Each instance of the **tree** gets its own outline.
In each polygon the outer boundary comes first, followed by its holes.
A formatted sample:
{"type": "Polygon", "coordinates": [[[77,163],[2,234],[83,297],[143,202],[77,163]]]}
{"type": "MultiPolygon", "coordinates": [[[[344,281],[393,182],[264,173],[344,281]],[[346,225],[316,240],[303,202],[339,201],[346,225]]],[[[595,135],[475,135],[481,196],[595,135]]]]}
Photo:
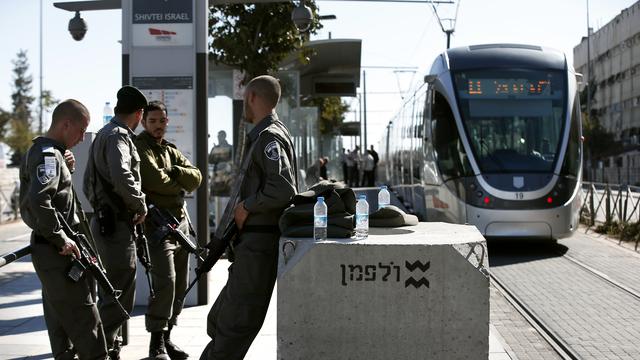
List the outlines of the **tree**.
{"type": "MultiPolygon", "coordinates": [[[[291,13],[293,9],[293,3],[281,3],[217,5],[210,8],[209,22],[210,58],[216,63],[222,63],[241,70],[245,73],[245,82],[253,77],[264,74],[275,73],[283,59],[291,53],[298,52],[304,57],[303,40],[291,19],[291,13]]],[[[305,3],[312,9],[313,19],[309,32],[314,33],[321,28],[317,15],[317,8],[313,0],[305,3]]]]}
{"type": "Polygon", "coordinates": [[[5,110],[0,108],[0,142],[4,142],[9,126],[11,118],[11,113],[6,111],[5,110]]]}
{"type": "Polygon", "coordinates": [[[9,134],[6,138],[6,143],[14,150],[11,159],[13,165],[19,165],[23,156],[31,144],[31,140],[34,134],[31,128],[32,117],[31,108],[33,102],[35,98],[31,96],[32,84],[32,77],[28,73],[29,67],[26,50],[20,50],[17,55],[17,59],[12,62],[14,66],[13,73],[13,87],[12,100],[13,110],[8,121],[10,128],[9,134]]]}
{"type": "Polygon", "coordinates": [[[340,97],[335,96],[331,97],[319,97],[313,98],[303,101],[303,105],[308,106],[315,106],[319,108],[320,116],[318,127],[320,134],[333,134],[334,130],[339,128],[343,121],[344,121],[345,115],[349,110],[349,105],[342,101],[340,97]]]}
{"type": "Polygon", "coordinates": [[[583,113],[583,133],[585,140],[585,144],[587,155],[586,159],[591,160],[591,166],[595,166],[597,161],[602,159],[605,157],[620,153],[623,149],[622,144],[618,141],[616,141],[613,133],[607,131],[600,123],[596,116],[589,117],[587,114],[583,113]]]}

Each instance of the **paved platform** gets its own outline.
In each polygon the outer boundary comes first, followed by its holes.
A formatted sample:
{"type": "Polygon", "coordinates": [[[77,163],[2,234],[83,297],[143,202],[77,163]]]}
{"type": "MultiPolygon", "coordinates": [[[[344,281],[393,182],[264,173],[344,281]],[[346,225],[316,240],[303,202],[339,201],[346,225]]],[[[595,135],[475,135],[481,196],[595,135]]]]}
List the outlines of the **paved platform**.
{"type": "MultiPolygon", "coordinates": [[[[29,256],[0,269],[0,359],[51,359],[50,348],[46,328],[42,314],[42,307],[40,291],[40,283],[34,271],[29,256]]],[[[209,305],[186,307],[179,319],[179,324],[172,334],[174,341],[189,353],[196,360],[209,340],[206,334],[206,318],[211,305],[226,281],[229,262],[221,260],[213,269],[209,277],[210,300],[209,305]]],[[[276,293],[274,293],[265,323],[245,359],[252,360],[276,360],[276,293]]],[[[144,307],[137,307],[130,321],[129,345],[125,347],[122,353],[122,359],[145,359],[147,354],[149,335],[144,328],[144,307]]],[[[504,349],[504,342],[494,327],[490,325],[489,360],[507,360],[512,359],[504,349]]],[[[0,226],[0,243],[4,241],[3,226],[0,226]]]]}

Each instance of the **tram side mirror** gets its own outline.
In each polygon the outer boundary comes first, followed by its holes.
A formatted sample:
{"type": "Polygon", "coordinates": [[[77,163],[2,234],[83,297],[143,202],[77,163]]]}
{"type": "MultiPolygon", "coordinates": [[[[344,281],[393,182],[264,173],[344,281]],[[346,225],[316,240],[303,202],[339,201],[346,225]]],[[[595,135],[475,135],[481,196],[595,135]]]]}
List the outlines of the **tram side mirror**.
{"type": "Polygon", "coordinates": [[[425,83],[433,83],[435,81],[436,77],[436,75],[430,74],[429,75],[425,75],[424,80],[425,83]]]}

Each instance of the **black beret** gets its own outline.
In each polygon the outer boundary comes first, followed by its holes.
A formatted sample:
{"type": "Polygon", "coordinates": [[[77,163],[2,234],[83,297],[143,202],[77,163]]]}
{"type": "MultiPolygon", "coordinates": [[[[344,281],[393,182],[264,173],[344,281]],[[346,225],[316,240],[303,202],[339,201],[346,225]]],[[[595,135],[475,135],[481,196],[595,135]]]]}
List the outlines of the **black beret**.
{"type": "Polygon", "coordinates": [[[117,103],[115,109],[114,108],[115,113],[130,114],[144,108],[148,105],[148,101],[143,93],[135,87],[128,85],[121,88],[117,93],[117,103]]]}

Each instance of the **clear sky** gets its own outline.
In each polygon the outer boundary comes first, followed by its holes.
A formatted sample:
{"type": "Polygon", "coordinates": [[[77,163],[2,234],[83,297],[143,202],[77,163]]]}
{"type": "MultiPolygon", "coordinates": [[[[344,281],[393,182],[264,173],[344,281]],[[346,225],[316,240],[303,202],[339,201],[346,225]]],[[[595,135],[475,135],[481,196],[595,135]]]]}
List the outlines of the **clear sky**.
{"type": "MultiPolygon", "coordinates": [[[[361,63],[366,72],[367,90],[369,143],[377,142],[384,127],[402,102],[401,92],[407,91],[412,81],[422,78],[422,73],[446,46],[446,37],[441,31],[430,4],[422,3],[417,4],[350,1],[328,1],[318,0],[321,15],[335,14],[338,19],[324,21],[324,29],[314,38],[325,39],[331,34],[332,38],[360,38],[363,42],[361,63]],[[396,66],[421,68],[417,73],[395,72],[391,69],[365,68],[369,66],[396,66]]],[[[83,12],[82,16],[87,22],[89,28],[84,40],[79,42],[73,41],[67,30],[68,21],[73,14],[53,7],[53,1],[43,0],[43,85],[58,99],[75,98],[86,104],[92,115],[91,129],[97,130],[100,126],[105,101],[115,102],[115,94],[121,83],[121,12],[117,10],[83,12]]],[[[587,0],[460,0],[455,32],[451,40],[451,47],[484,43],[509,42],[549,46],[565,52],[571,63],[573,49],[587,32],[587,0]]],[[[12,62],[20,49],[27,49],[33,81],[33,95],[39,92],[39,12],[40,0],[0,0],[0,32],[2,36],[0,56],[0,108],[7,110],[11,108],[12,62]]],[[[623,9],[633,4],[635,0],[589,0],[591,26],[596,30],[615,17],[623,9]]],[[[230,129],[230,101],[225,99],[210,100],[210,133],[214,134],[220,129],[230,129]]],[[[443,18],[454,18],[456,6],[440,4],[436,7],[443,18]]],[[[355,120],[354,112],[347,120],[355,120]]]]}

